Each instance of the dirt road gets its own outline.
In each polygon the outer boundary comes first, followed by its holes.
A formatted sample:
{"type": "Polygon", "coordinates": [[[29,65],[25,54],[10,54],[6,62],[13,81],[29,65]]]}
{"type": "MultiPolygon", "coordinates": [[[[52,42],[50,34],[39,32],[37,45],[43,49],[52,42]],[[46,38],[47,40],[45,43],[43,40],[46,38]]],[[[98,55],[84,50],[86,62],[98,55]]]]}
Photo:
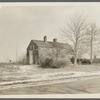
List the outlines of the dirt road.
{"type": "Polygon", "coordinates": [[[8,94],[11,95],[22,95],[29,94],[27,95],[32,94],[77,94],[92,93],[100,93],[100,76],[95,78],[90,79],[82,80],[79,79],[78,81],[66,82],[51,84],[48,85],[34,86],[19,88],[10,89],[0,90],[0,95],[5,95],[3,94],[8,95],[8,94]]]}

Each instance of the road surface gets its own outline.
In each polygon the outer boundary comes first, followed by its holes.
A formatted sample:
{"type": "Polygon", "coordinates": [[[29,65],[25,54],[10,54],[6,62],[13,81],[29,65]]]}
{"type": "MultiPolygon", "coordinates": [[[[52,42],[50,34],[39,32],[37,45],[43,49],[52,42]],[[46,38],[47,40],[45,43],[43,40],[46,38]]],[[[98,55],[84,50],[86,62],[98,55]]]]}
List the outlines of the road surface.
{"type": "Polygon", "coordinates": [[[28,94],[26,95],[35,94],[85,94],[90,93],[88,94],[93,93],[100,93],[100,76],[95,78],[85,80],[81,80],[70,82],[65,82],[52,84],[46,85],[37,86],[23,87],[17,88],[13,88],[2,90],[0,90],[0,95],[24,95],[28,94]]]}

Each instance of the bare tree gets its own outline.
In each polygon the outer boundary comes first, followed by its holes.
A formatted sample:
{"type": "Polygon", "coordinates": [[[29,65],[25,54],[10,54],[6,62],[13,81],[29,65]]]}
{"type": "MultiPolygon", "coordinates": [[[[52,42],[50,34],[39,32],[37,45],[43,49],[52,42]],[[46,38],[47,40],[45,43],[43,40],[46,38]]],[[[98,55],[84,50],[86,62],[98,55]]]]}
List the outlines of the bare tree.
{"type": "Polygon", "coordinates": [[[81,16],[83,15],[76,16],[78,15],[75,16],[71,18],[70,18],[69,22],[66,22],[66,25],[62,31],[63,33],[63,35],[67,41],[67,42],[70,41],[72,46],[74,50],[74,64],[76,65],[77,64],[78,52],[80,48],[80,46],[83,41],[86,34],[86,28],[88,25],[86,21],[86,17],[81,16]]]}
{"type": "Polygon", "coordinates": [[[89,28],[87,30],[87,35],[88,39],[87,37],[90,47],[90,60],[92,64],[92,59],[93,61],[92,57],[93,59],[93,46],[94,44],[97,45],[95,44],[98,39],[97,39],[99,35],[100,30],[96,25],[95,23],[91,23],[89,26],[89,28]]]}
{"type": "Polygon", "coordinates": [[[88,53],[89,48],[87,42],[86,44],[86,40],[85,39],[87,38],[84,38],[85,42],[81,43],[81,45],[79,47],[78,54],[78,58],[81,59],[84,54],[87,53],[88,53]]]}

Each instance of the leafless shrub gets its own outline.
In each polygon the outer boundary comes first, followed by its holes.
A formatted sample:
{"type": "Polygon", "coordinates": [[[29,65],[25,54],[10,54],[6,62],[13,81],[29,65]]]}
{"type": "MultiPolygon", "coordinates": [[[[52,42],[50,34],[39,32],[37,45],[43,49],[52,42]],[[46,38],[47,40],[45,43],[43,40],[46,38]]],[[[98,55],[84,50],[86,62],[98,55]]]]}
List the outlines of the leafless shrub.
{"type": "Polygon", "coordinates": [[[43,68],[48,68],[49,67],[50,68],[52,66],[53,60],[49,58],[44,59],[46,60],[42,60],[40,66],[43,68]]]}
{"type": "Polygon", "coordinates": [[[41,62],[40,67],[45,68],[58,68],[66,66],[67,62],[64,60],[59,60],[55,62],[55,60],[54,59],[46,58],[45,60],[41,62]]]}
{"type": "Polygon", "coordinates": [[[54,49],[47,51],[47,49],[45,53],[46,55],[45,56],[43,55],[40,56],[41,60],[40,58],[40,67],[45,68],[58,68],[63,67],[69,64],[69,62],[67,62],[66,58],[64,57],[66,57],[64,53],[62,53],[61,49],[57,48],[55,49],[54,49]]]}

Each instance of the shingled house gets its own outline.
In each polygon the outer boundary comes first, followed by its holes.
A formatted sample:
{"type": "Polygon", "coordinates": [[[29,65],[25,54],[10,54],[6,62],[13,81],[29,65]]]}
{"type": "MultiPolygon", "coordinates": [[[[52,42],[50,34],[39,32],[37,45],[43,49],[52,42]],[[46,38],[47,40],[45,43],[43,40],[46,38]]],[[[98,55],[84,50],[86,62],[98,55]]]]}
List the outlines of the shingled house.
{"type": "Polygon", "coordinates": [[[66,43],[61,43],[57,42],[57,41],[56,37],[55,39],[53,39],[52,43],[51,41],[47,41],[47,37],[45,36],[43,40],[44,41],[38,40],[31,40],[31,41],[28,46],[27,49],[27,64],[40,64],[40,59],[42,59],[42,57],[46,57],[44,58],[49,57],[55,52],[59,52],[57,51],[60,50],[60,53],[65,56],[67,62],[69,60],[70,62],[70,59],[73,55],[73,51],[70,45],[66,43]]]}

